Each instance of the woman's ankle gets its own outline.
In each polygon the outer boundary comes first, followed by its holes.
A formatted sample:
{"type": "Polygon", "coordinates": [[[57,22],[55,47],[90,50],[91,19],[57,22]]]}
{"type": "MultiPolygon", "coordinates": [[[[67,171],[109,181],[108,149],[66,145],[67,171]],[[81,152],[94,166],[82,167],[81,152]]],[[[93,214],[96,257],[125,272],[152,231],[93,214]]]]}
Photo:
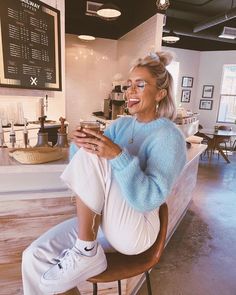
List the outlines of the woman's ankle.
{"type": "Polygon", "coordinates": [[[77,239],[74,246],[75,251],[77,251],[82,254],[86,256],[92,256],[96,255],[97,251],[97,244],[98,244],[97,240],[89,241],[82,240],[78,238],[77,239]]]}

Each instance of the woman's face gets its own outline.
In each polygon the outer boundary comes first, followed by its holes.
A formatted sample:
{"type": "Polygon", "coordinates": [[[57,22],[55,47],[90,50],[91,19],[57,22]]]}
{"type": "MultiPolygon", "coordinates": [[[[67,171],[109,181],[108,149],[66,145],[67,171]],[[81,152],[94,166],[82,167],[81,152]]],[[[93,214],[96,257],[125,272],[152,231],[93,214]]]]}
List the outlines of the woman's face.
{"type": "Polygon", "coordinates": [[[130,115],[135,115],[139,121],[148,122],[156,118],[156,106],[158,102],[162,99],[161,91],[157,89],[156,84],[156,79],[151,74],[145,67],[137,67],[130,73],[129,78],[127,82],[128,87],[126,92],[127,102],[128,107],[130,115]]]}

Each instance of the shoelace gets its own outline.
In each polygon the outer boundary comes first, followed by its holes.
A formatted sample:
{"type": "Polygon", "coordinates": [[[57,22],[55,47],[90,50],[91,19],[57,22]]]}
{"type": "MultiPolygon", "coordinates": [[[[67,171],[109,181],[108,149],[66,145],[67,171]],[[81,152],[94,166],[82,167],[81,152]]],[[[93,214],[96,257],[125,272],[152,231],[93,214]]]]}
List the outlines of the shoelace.
{"type": "Polygon", "coordinates": [[[72,249],[65,249],[60,256],[56,259],[57,263],[58,266],[60,270],[64,271],[68,269],[75,268],[75,262],[80,258],[80,254],[75,252],[72,247],[72,249]]]}

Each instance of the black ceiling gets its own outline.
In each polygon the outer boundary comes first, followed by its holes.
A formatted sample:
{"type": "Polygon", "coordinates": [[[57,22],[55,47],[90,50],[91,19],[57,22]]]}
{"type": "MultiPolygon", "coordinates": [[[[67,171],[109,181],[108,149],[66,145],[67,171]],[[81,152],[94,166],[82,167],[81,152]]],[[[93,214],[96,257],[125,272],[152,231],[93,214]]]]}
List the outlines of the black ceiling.
{"type": "MultiPolygon", "coordinates": [[[[224,26],[236,28],[236,0],[186,0],[180,1],[174,0],[170,0],[170,5],[166,12],[166,24],[163,29],[165,33],[172,29],[180,36],[180,41],[172,45],[162,43],[162,45],[179,48],[198,50],[202,51],[209,50],[236,50],[236,40],[221,39],[217,37],[222,30],[224,26]],[[195,33],[193,31],[199,24],[208,23],[211,21],[212,26],[195,33]],[[225,13],[230,18],[226,21],[225,13]]],[[[112,2],[121,8],[122,14],[117,20],[112,21],[108,21],[92,16],[86,16],[86,0],[65,0],[65,11],[66,33],[73,34],[90,34],[96,37],[112,39],[118,39],[134,28],[148,19],[157,13],[156,0],[113,0],[109,1],[103,0],[89,0],[93,2],[102,3],[112,2]]]]}

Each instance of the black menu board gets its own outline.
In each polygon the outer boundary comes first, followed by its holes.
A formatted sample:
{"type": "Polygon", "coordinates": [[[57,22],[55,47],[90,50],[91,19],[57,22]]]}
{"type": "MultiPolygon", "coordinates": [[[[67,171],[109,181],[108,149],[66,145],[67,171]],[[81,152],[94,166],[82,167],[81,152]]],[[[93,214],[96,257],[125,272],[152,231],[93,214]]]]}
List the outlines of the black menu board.
{"type": "Polygon", "coordinates": [[[0,0],[0,86],[34,89],[61,90],[61,63],[60,30],[60,12],[56,9],[38,0],[0,0]]]}

